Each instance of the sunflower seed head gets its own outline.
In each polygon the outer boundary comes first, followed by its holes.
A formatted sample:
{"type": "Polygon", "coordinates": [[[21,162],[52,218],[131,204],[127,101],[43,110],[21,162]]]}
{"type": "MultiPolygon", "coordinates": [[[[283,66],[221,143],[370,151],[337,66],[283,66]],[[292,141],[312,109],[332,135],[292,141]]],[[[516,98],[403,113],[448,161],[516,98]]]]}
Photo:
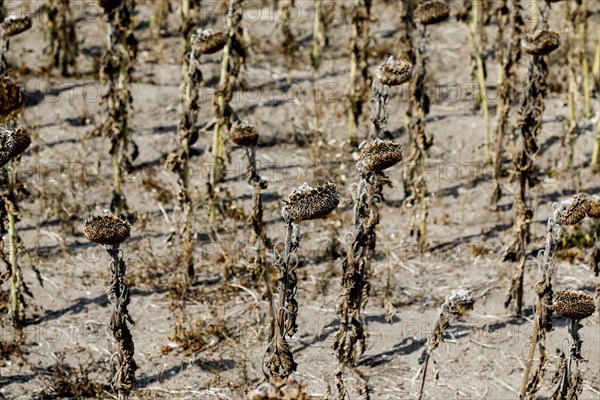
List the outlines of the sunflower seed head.
{"type": "Polygon", "coordinates": [[[600,218],[600,196],[590,196],[590,202],[589,200],[590,207],[587,215],[591,218],[600,218]]]}
{"type": "Polygon", "coordinates": [[[122,0],[98,0],[98,3],[105,13],[109,13],[113,10],[117,8],[121,5],[122,0]]]}
{"type": "Polygon", "coordinates": [[[18,17],[11,16],[7,18],[2,22],[1,26],[4,32],[4,36],[10,37],[29,30],[32,26],[32,22],[30,16],[18,17]]]}
{"type": "Polygon", "coordinates": [[[20,127],[14,130],[9,130],[4,128],[0,128],[0,168],[7,164],[12,159],[24,152],[31,143],[31,139],[29,133],[23,128],[20,127]]]}
{"type": "Polygon", "coordinates": [[[288,379],[286,380],[280,380],[272,383],[268,382],[263,383],[254,390],[248,394],[248,400],[309,400],[306,384],[301,384],[294,380],[288,379]]]}
{"type": "Polygon", "coordinates": [[[555,313],[565,318],[573,320],[582,320],[592,315],[595,311],[595,306],[593,297],[581,291],[573,290],[562,290],[554,293],[553,304],[551,307],[555,313]]]}
{"type": "Polygon", "coordinates": [[[236,144],[240,146],[250,147],[254,146],[258,143],[259,135],[257,129],[246,121],[242,121],[240,122],[236,121],[232,126],[230,133],[231,140],[236,144]]]}
{"type": "Polygon", "coordinates": [[[459,289],[457,292],[453,290],[452,294],[446,297],[445,305],[447,310],[448,310],[453,314],[457,316],[461,316],[465,314],[469,311],[473,309],[474,303],[475,301],[471,294],[468,290],[463,289],[459,289]]]}
{"type": "Polygon", "coordinates": [[[5,77],[0,77],[0,115],[5,120],[11,118],[20,112],[23,107],[25,102],[25,98],[19,85],[14,84],[11,80],[4,76],[5,77]]]}
{"type": "Polygon", "coordinates": [[[560,208],[557,213],[557,220],[564,225],[573,225],[579,223],[587,214],[591,207],[592,201],[586,193],[579,193],[562,203],[560,208]]]}
{"type": "Polygon", "coordinates": [[[339,204],[339,194],[335,185],[331,182],[328,182],[322,186],[318,185],[314,188],[305,183],[301,186],[294,190],[288,199],[284,200],[285,205],[283,210],[285,215],[293,221],[300,221],[316,219],[324,217],[331,213],[339,204]]]}
{"type": "Polygon", "coordinates": [[[130,237],[130,223],[113,215],[102,215],[100,216],[94,216],[87,218],[84,222],[84,235],[89,241],[105,245],[118,245],[130,237]]]}
{"type": "Polygon", "coordinates": [[[450,11],[449,7],[444,1],[438,0],[430,0],[422,3],[417,7],[414,13],[415,20],[423,25],[428,25],[435,24],[441,22],[445,20],[449,17],[450,11]]]}
{"type": "Polygon", "coordinates": [[[227,36],[224,31],[220,30],[214,32],[209,29],[204,30],[199,28],[191,37],[191,48],[198,54],[212,54],[221,50],[225,45],[227,41],[227,36]]]}
{"type": "Polygon", "coordinates": [[[377,171],[382,171],[393,166],[402,160],[402,147],[400,144],[387,140],[375,139],[373,142],[363,147],[360,152],[359,161],[358,165],[359,169],[372,172],[377,171]]]}
{"type": "Polygon", "coordinates": [[[523,41],[522,47],[525,52],[531,55],[540,56],[546,55],[557,49],[561,45],[560,36],[557,32],[549,30],[541,30],[529,35],[527,35],[523,41]]]}
{"type": "Polygon", "coordinates": [[[409,81],[412,74],[412,65],[407,59],[403,59],[396,61],[393,56],[390,56],[388,60],[379,65],[377,76],[381,83],[385,85],[394,86],[400,85],[409,81]]]}

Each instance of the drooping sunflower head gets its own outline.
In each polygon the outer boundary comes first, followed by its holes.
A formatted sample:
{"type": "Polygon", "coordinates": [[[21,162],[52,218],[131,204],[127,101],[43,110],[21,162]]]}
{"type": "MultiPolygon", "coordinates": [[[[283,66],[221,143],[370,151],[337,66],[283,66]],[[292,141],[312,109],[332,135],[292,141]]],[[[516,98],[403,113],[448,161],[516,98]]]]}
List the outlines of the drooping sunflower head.
{"type": "Polygon", "coordinates": [[[285,216],[293,221],[302,221],[316,219],[324,217],[331,213],[339,204],[339,194],[335,185],[331,182],[328,182],[322,186],[318,185],[313,188],[306,183],[294,190],[288,198],[284,200],[284,207],[283,211],[285,216]]]}

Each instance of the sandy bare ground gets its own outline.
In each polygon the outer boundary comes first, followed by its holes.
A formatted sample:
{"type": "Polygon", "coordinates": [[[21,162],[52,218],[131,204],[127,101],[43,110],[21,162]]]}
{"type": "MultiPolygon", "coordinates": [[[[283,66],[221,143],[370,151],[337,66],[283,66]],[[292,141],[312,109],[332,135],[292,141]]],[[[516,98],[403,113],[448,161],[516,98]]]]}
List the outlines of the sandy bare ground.
{"type": "MultiPolygon", "coordinates": [[[[483,165],[483,122],[470,93],[473,87],[469,63],[470,39],[467,25],[453,20],[430,29],[430,82],[432,104],[426,129],[436,138],[426,165],[430,205],[428,251],[420,255],[408,229],[409,214],[403,207],[402,164],[388,172],[394,186],[386,194],[373,269],[373,288],[366,312],[369,336],[368,348],[347,381],[355,399],[363,378],[369,383],[371,399],[415,399],[419,388],[414,380],[441,303],[453,289],[470,288],[476,299],[475,309],[465,318],[451,323],[445,342],[433,353],[440,379],[434,382],[431,370],[426,387],[427,399],[516,399],[532,327],[533,286],[538,276],[535,254],[542,246],[552,204],[578,191],[600,194],[600,177],[589,170],[595,120],[582,120],[576,143],[574,172],[566,172],[566,149],[561,142],[567,128],[563,53],[550,57],[550,80],[563,88],[549,93],[541,136],[541,183],[530,192],[535,211],[525,283],[526,312],[519,318],[502,306],[514,265],[501,261],[501,249],[512,233],[515,182],[502,178],[503,195],[497,212],[487,208],[494,186],[491,168],[483,165]],[[393,305],[392,323],[386,322],[386,300],[393,305]]],[[[251,191],[244,179],[244,150],[234,147],[222,196],[232,200],[231,213],[242,217],[222,220],[217,243],[210,237],[205,196],[210,160],[210,132],[202,131],[191,166],[197,211],[194,223],[196,270],[205,282],[194,287],[187,302],[185,326],[198,333],[203,346],[183,351],[172,339],[178,314],[171,310],[175,300],[169,290],[180,277],[176,232],[181,218],[175,197],[177,178],[163,166],[167,154],[176,147],[180,72],[177,4],[169,18],[169,30],[163,39],[152,39],[146,26],[152,8],[143,3],[138,10],[140,53],[135,72],[133,138],[141,149],[135,170],[126,177],[125,190],[131,211],[137,216],[131,238],[124,247],[132,289],[131,313],[139,371],[134,398],[240,399],[263,378],[261,367],[268,334],[267,305],[262,286],[250,280],[247,271],[252,253],[245,217],[251,208],[251,191]]],[[[80,41],[79,76],[67,78],[41,71],[50,56],[43,54],[44,16],[35,17],[32,33],[11,39],[9,58],[12,76],[27,90],[27,106],[18,122],[34,132],[33,145],[22,158],[19,176],[31,193],[22,205],[24,212],[19,227],[24,247],[20,257],[24,278],[35,297],[28,299],[27,324],[22,333],[22,355],[13,354],[0,360],[0,394],[6,399],[25,399],[53,394],[60,370],[73,382],[88,378],[99,387],[108,382],[114,345],[108,326],[110,309],[106,293],[109,258],[104,250],[87,242],[82,234],[82,218],[109,207],[112,171],[108,139],[88,134],[106,115],[105,106],[99,103],[100,87],[93,72],[103,48],[106,26],[97,7],[82,2],[77,28],[80,41]]],[[[329,219],[303,223],[299,273],[299,332],[290,342],[299,369],[293,377],[307,384],[311,395],[336,397],[335,374],[338,364],[331,347],[338,324],[335,308],[342,291],[339,284],[343,237],[351,224],[351,197],[348,187],[357,180],[356,157],[344,146],[347,124],[345,100],[349,67],[347,52],[348,29],[342,7],[332,7],[333,20],[328,33],[330,41],[318,73],[310,67],[312,2],[301,0],[292,27],[297,39],[297,54],[288,62],[279,52],[278,15],[266,6],[251,8],[244,20],[252,51],[241,76],[246,88],[231,103],[236,112],[256,125],[262,135],[257,157],[269,186],[265,194],[265,219],[270,239],[282,240],[285,228],[280,215],[281,200],[300,184],[336,180],[344,199],[329,219]]],[[[591,245],[564,249],[557,261],[554,288],[576,288],[592,294],[598,281],[586,266],[591,245]]],[[[598,312],[583,322],[584,386],[580,399],[600,399],[600,321],[598,312]]],[[[397,7],[391,2],[375,6],[373,70],[384,56],[394,52],[397,7]]],[[[550,396],[550,379],[558,367],[560,348],[568,349],[566,322],[556,317],[547,345],[550,360],[540,400],[550,396]]],[[[212,97],[218,77],[219,56],[203,58],[202,70],[207,84],[201,90],[200,127],[212,119],[212,97]]],[[[408,140],[404,132],[407,88],[395,90],[389,102],[389,129],[401,144],[408,140]]],[[[221,2],[205,3],[210,27],[221,27],[224,21],[221,2]]],[[[18,336],[6,316],[2,322],[2,343],[10,343],[18,336]]],[[[560,32],[566,23],[557,10],[550,24],[560,32]]],[[[492,88],[497,65],[489,62],[489,81],[492,88]]],[[[34,1],[23,2],[23,12],[35,12],[34,1]]],[[[592,233],[595,226],[588,221],[577,232],[592,233]]],[[[367,131],[367,117],[360,128],[364,138],[367,131]]],[[[7,300],[8,285],[2,286],[2,297],[7,300]]],[[[98,398],[111,398],[109,392],[101,391],[98,398]]],[[[589,24],[599,23],[597,12],[589,24]]]]}

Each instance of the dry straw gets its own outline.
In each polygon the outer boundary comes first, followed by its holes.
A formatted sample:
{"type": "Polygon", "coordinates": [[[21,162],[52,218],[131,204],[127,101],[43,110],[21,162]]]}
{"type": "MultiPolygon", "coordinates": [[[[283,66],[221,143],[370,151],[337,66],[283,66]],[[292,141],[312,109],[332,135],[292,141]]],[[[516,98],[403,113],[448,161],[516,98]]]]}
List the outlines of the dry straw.
{"type": "Polygon", "coordinates": [[[310,398],[308,394],[307,386],[294,380],[289,379],[285,380],[280,380],[273,383],[265,382],[249,393],[247,399],[250,400],[309,400],[310,398]]]}

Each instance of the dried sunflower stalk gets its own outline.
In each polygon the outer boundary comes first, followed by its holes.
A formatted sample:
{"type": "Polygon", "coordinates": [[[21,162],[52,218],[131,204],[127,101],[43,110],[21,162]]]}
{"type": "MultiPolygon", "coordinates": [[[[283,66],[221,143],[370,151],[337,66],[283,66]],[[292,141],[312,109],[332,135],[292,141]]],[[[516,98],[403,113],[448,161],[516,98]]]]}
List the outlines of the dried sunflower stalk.
{"type": "Polygon", "coordinates": [[[296,370],[297,365],[294,360],[287,339],[295,334],[298,327],[296,321],[298,306],[295,296],[297,289],[297,279],[295,269],[298,263],[298,258],[296,254],[301,238],[300,229],[297,222],[323,218],[332,212],[339,205],[339,194],[335,185],[331,181],[322,186],[311,187],[306,183],[294,190],[290,196],[284,200],[282,215],[286,225],[286,237],[284,242],[277,243],[274,247],[274,265],[278,272],[278,305],[276,310],[276,320],[274,336],[267,349],[264,366],[268,371],[264,374],[269,377],[271,382],[286,378],[296,370]]]}
{"type": "Polygon", "coordinates": [[[29,16],[17,17],[12,15],[0,21],[0,76],[5,76],[8,67],[5,55],[8,49],[8,42],[7,38],[14,36],[29,30],[32,26],[32,21],[29,16]]]}
{"type": "Polygon", "coordinates": [[[199,45],[207,35],[206,31],[196,28],[198,9],[182,7],[181,45],[182,49],[182,78],[180,86],[179,117],[178,131],[179,137],[176,149],[167,157],[166,167],[178,175],[179,190],[177,194],[177,200],[182,212],[182,225],[179,232],[181,240],[180,264],[184,266],[182,287],[184,291],[193,281],[195,275],[193,251],[193,238],[194,204],[193,191],[190,185],[191,176],[190,161],[192,147],[199,137],[199,133],[196,124],[200,107],[199,90],[204,81],[200,65],[200,57],[202,53],[199,45]]]}
{"type": "MultiPolygon", "coordinates": [[[[0,126],[0,256],[8,267],[7,272],[2,275],[0,283],[11,278],[11,316],[14,326],[20,326],[22,321],[21,305],[25,306],[23,292],[30,293],[23,281],[21,270],[18,264],[18,249],[19,237],[16,225],[20,214],[19,200],[25,192],[18,182],[15,170],[17,165],[19,156],[30,146],[31,140],[29,133],[24,128],[8,129],[0,126]],[[3,250],[2,238],[6,232],[9,237],[9,256],[7,260],[3,250]],[[8,231],[4,228],[7,221],[8,231]]],[[[4,109],[2,114],[6,115],[9,111],[4,109]]]]}
{"type": "Polygon", "coordinates": [[[333,348],[339,360],[339,368],[336,374],[336,385],[341,399],[348,396],[345,381],[345,373],[346,367],[353,367],[357,359],[366,348],[367,334],[366,325],[362,311],[366,306],[370,284],[370,275],[369,262],[376,243],[375,229],[379,221],[379,214],[377,204],[380,200],[381,193],[374,192],[375,188],[380,188],[378,182],[386,179],[382,171],[395,165],[402,160],[402,146],[391,141],[376,139],[371,143],[362,147],[357,166],[360,173],[360,180],[356,188],[356,192],[354,200],[354,215],[353,230],[346,235],[346,256],[342,263],[342,277],[343,299],[336,309],[340,322],[340,326],[335,338],[333,348]]]}
{"type": "Polygon", "coordinates": [[[11,279],[11,317],[13,325],[20,327],[22,320],[21,305],[25,306],[23,292],[31,296],[32,295],[22,278],[22,274],[18,264],[19,235],[16,224],[20,214],[19,201],[27,192],[22,184],[17,181],[16,169],[19,161],[19,157],[28,147],[32,142],[28,131],[20,127],[14,128],[16,116],[20,113],[24,105],[24,96],[20,87],[6,77],[0,77],[0,120],[5,126],[0,128],[0,256],[9,268],[7,273],[2,274],[2,279],[11,279]],[[8,232],[9,242],[9,255],[7,260],[3,250],[2,238],[8,232]],[[5,223],[9,224],[6,233],[5,223]]]}
{"type": "Polygon", "coordinates": [[[579,361],[586,361],[582,356],[582,342],[579,330],[583,327],[580,323],[580,321],[593,315],[596,309],[593,298],[589,295],[581,291],[573,290],[562,290],[555,293],[553,300],[553,304],[548,306],[558,315],[568,320],[568,331],[571,337],[571,347],[568,359],[565,358],[564,351],[561,355],[561,365],[555,377],[553,383],[558,385],[550,399],[552,400],[577,399],[583,388],[583,379],[579,366],[579,361]]]}
{"type": "Polygon", "coordinates": [[[349,78],[350,88],[348,96],[348,117],[349,121],[348,136],[349,143],[352,148],[356,147],[359,143],[357,136],[357,129],[363,110],[363,106],[367,99],[369,75],[368,68],[368,61],[370,45],[370,24],[372,20],[371,11],[371,0],[354,0],[351,13],[351,33],[348,47],[350,55],[350,76],[349,78]]]}
{"type": "Polygon", "coordinates": [[[442,1],[433,0],[421,3],[415,10],[413,16],[414,21],[419,23],[419,36],[416,57],[416,61],[409,93],[411,107],[408,125],[409,137],[408,156],[406,160],[408,166],[407,170],[403,175],[404,186],[406,195],[403,205],[412,210],[411,218],[409,223],[411,234],[416,235],[419,245],[420,251],[424,251],[426,246],[428,208],[427,189],[425,174],[425,160],[429,148],[433,142],[432,138],[427,136],[425,117],[429,112],[430,100],[425,87],[427,76],[427,55],[426,51],[427,33],[427,27],[445,20],[449,14],[448,6],[442,1]]]}
{"type": "Polygon", "coordinates": [[[370,119],[371,123],[369,134],[369,139],[373,139],[378,138],[384,135],[388,119],[387,108],[387,102],[389,95],[390,86],[398,86],[408,82],[412,75],[412,64],[406,59],[396,60],[391,55],[388,59],[380,64],[377,71],[377,77],[372,84],[372,94],[371,103],[372,107],[370,119]]]}
{"type": "Polygon", "coordinates": [[[486,13],[486,4],[482,4],[478,1],[470,2],[471,16],[469,26],[472,48],[471,57],[475,78],[477,85],[476,105],[481,111],[483,119],[484,143],[484,159],[486,164],[492,164],[490,141],[489,112],[486,77],[486,56],[484,56],[487,39],[482,21],[485,17],[486,13]]]}
{"type": "MultiPolygon", "coordinates": [[[[522,311],[523,299],[523,278],[526,248],[530,239],[530,226],[534,211],[529,203],[527,193],[529,188],[537,184],[537,174],[538,170],[535,162],[539,152],[539,147],[536,140],[542,128],[542,117],[544,109],[544,100],[547,90],[546,78],[548,73],[547,64],[543,56],[534,55],[538,52],[534,48],[529,68],[528,83],[528,90],[522,101],[519,111],[519,118],[517,126],[520,132],[520,145],[515,147],[513,155],[513,162],[518,183],[518,188],[515,192],[515,206],[516,211],[513,237],[504,250],[504,260],[515,260],[516,262],[510,287],[505,302],[505,307],[509,307],[513,302],[516,315],[520,315],[522,311]]],[[[533,48],[524,44],[523,49],[526,53],[533,48]]],[[[540,43],[538,47],[544,47],[540,43]]]]}
{"type": "Polygon", "coordinates": [[[512,146],[512,133],[514,129],[511,116],[514,108],[512,100],[517,86],[516,67],[519,63],[522,55],[521,46],[521,40],[524,23],[517,0],[512,0],[510,4],[505,0],[501,0],[497,6],[498,35],[496,41],[496,49],[497,57],[501,63],[498,79],[498,99],[496,109],[496,144],[493,175],[495,186],[490,203],[491,207],[495,209],[502,195],[501,185],[503,149],[505,138],[508,137],[512,146]],[[504,39],[505,30],[509,39],[504,39]]]}
{"type": "Polygon", "coordinates": [[[434,330],[428,341],[427,348],[425,351],[424,361],[419,373],[422,377],[418,399],[421,400],[423,395],[429,359],[432,358],[432,353],[439,345],[443,340],[446,330],[449,325],[451,316],[457,317],[461,317],[473,309],[475,301],[468,290],[461,289],[457,291],[453,291],[451,295],[446,296],[445,301],[440,308],[434,330]]]}
{"type": "MultiPolygon", "coordinates": [[[[589,257],[589,265],[590,269],[594,274],[597,278],[600,274],[600,222],[597,223],[594,235],[595,245],[589,257]]],[[[587,215],[592,218],[600,219],[600,195],[590,196],[590,203],[591,205],[587,215]]],[[[600,294],[600,283],[597,283],[596,290],[597,293],[600,294]]]]}
{"type": "Polygon", "coordinates": [[[130,224],[125,220],[107,213],[105,215],[89,217],[84,221],[83,234],[89,241],[103,245],[111,257],[110,270],[110,279],[107,294],[112,306],[112,313],[110,325],[114,338],[117,343],[117,363],[115,372],[111,381],[111,385],[120,398],[127,398],[136,380],[135,375],[137,365],[134,359],[134,343],[128,324],[135,324],[128,313],[128,306],[130,302],[130,292],[129,287],[125,280],[126,266],[120,245],[130,237],[130,224]]]}
{"type": "Polygon", "coordinates": [[[123,173],[131,169],[131,165],[138,155],[138,150],[135,143],[131,138],[131,130],[129,120],[129,109],[133,101],[131,90],[133,71],[137,54],[137,40],[134,34],[133,12],[135,8],[135,0],[124,0],[120,1],[105,1],[101,4],[107,17],[108,23],[107,45],[100,69],[100,83],[108,83],[108,90],[103,95],[101,101],[108,102],[108,114],[106,119],[96,131],[110,138],[110,151],[113,167],[113,191],[110,209],[118,215],[125,215],[128,211],[127,201],[123,189],[123,173]],[[130,153],[129,147],[133,147],[130,153]]]}
{"type": "MultiPolygon", "coordinates": [[[[217,203],[217,186],[225,176],[225,161],[229,159],[222,130],[231,128],[233,121],[233,110],[229,104],[237,85],[238,76],[247,56],[247,51],[243,39],[244,35],[241,0],[229,0],[229,6],[226,20],[227,26],[225,33],[226,39],[221,60],[221,70],[218,88],[215,92],[213,102],[215,117],[211,151],[212,161],[210,179],[208,183],[210,206],[209,223],[213,225],[216,217],[217,203]]],[[[211,35],[207,40],[219,40],[217,35],[211,35]]],[[[218,48],[214,45],[213,49],[218,48]]]]}
{"type": "Polygon", "coordinates": [[[236,144],[243,147],[248,161],[248,167],[246,175],[247,181],[253,188],[252,207],[252,212],[248,221],[252,227],[253,236],[250,240],[258,250],[253,266],[253,275],[264,282],[266,293],[269,303],[269,312],[271,323],[270,336],[270,340],[273,340],[275,317],[272,301],[271,276],[270,269],[267,263],[266,250],[271,248],[271,241],[267,236],[263,216],[262,190],[265,190],[268,186],[268,182],[259,175],[256,160],[256,149],[259,138],[258,130],[252,125],[246,121],[236,121],[232,126],[230,135],[231,140],[236,144]]]}
{"type": "Polygon", "coordinates": [[[292,11],[296,6],[296,0],[278,0],[275,6],[277,7],[277,3],[281,3],[280,8],[279,24],[281,27],[280,37],[281,41],[282,51],[288,63],[292,60],[296,46],[295,43],[296,39],[291,28],[291,21],[293,20],[292,11]]]}
{"type": "Polygon", "coordinates": [[[60,68],[61,75],[65,77],[69,76],[69,71],[70,67],[76,74],[77,70],[78,40],[76,34],[76,22],[71,5],[69,0],[50,0],[48,4],[47,14],[48,18],[47,28],[50,40],[48,52],[52,58],[48,67],[60,68]]]}
{"type": "Polygon", "coordinates": [[[584,193],[579,193],[558,204],[553,204],[553,213],[547,223],[547,231],[544,249],[539,251],[537,259],[542,279],[536,283],[535,288],[537,296],[533,329],[530,342],[530,346],[520,389],[520,398],[534,398],[536,392],[541,388],[546,365],[548,360],[545,342],[547,332],[553,329],[551,318],[553,307],[548,305],[553,304],[552,276],[555,268],[554,259],[557,246],[560,241],[562,226],[580,222],[590,208],[589,203],[593,198],[584,193]],[[533,374],[529,376],[536,347],[538,348],[539,358],[538,365],[533,374]]]}

